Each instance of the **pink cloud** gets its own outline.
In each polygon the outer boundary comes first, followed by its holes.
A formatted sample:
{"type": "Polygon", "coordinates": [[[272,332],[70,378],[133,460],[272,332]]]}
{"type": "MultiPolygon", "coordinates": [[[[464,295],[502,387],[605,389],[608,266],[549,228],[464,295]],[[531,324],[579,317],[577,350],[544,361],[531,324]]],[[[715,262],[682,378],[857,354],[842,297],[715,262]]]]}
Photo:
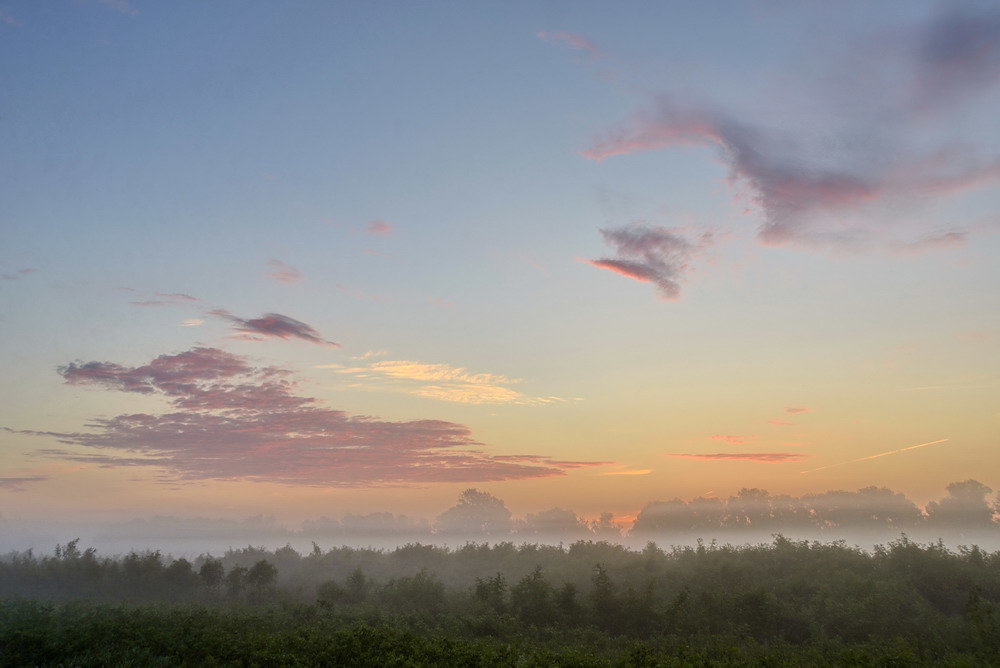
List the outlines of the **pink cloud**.
{"type": "Polygon", "coordinates": [[[766,463],[776,463],[802,461],[806,456],[796,453],[724,453],[702,454],[680,453],[667,453],[665,456],[677,458],[685,458],[712,461],[734,460],[735,461],[752,461],[766,463]]]}
{"type": "Polygon", "coordinates": [[[585,157],[599,161],[611,156],[683,145],[715,146],[720,150],[722,159],[729,167],[734,181],[746,183],[754,193],[754,201],[764,212],[765,222],[759,237],[768,244],[791,240],[802,217],[819,210],[841,210],[874,200],[884,186],[877,181],[845,171],[811,168],[782,156],[777,146],[780,140],[757,128],[736,120],[718,111],[679,104],[669,97],[661,97],[652,110],[638,114],[627,127],[612,132],[582,153],[585,157]]]}
{"type": "Polygon", "coordinates": [[[766,421],[770,424],[780,426],[791,426],[794,424],[788,421],[775,419],[770,419],[766,421]]]}
{"type": "Polygon", "coordinates": [[[272,259],[267,263],[271,270],[265,275],[276,281],[288,284],[292,284],[299,283],[304,277],[298,269],[276,259],[272,259]]]}
{"type": "Polygon", "coordinates": [[[756,439],[759,437],[755,435],[739,436],[741,435],[723,435],[713,435],[709,437],[710,439],[723,441],[731,445],[741,445],[745,444],[750,440],[756,439]]]}
{"type": "Polygon", "coordinates": [[[389,222],[381,220],[373,220],[366,224],[365,233],[374,236],[388,237],[394,235],[394,226],[389,222]]]}
{"type": "Polygon", "coordinates": [[[563,31],[545,32],[543,31],[536,34],[538,38],[553,44],[566,47],[574,50],[587,52],[591,57],[599,57],[603,55],[602,50],[591,40],[579,34],[563,31]]]}
{"type": "Polygon", "coordinates": [[[233,323],[236,331],[241,333],[240,338],[247,340],[260,341],[270,339],[297,339],[320,345],[340,347],[340,344],[323,339],[315,329],[305,323],[277,313],[266,313],[256,319],[246,319],[240,318],[223,309],[216,309],[208,313],[227,319],[233,323]]]}
{"type": "Polygon", "coordinates": [[[621,228],[601,231],[605,241],[616,249],[618,258],[612,259],[586,260],[591,265],[606,269],[641,282],[651,282],[656,285],[663,300],[677,300],[680,296],[681,284],[690,269],[690,261],[713,241],[709,233],[702,234],[695,243],[688,240],[676,230],[639,224],[621,228]]]}
{"type": "Polygon", "coordinates": [[[68,384],[77,385],[89,384],[122,391],[149,394],[160,392],[170,395],[179,395],[190,392],[196,384],[211,381],[218,381],[251,374],[253,370],[243,359],[216,348],[197,347],[175,355],[161,355],[146,365],[131,368],[109,362],[75,362],[59,367],[58,371],[68,384]]]}
{"type": "Polygon", "coordinates": [[[136,413],[91,420],[89,432],[17,431],[13,433],[53,437],[65,444],[97,450],[93,452],[46,450],[50,456],[109,467],[154,466],[181,480],[253,480],[315,486],[403,485],[436,482],[477,482],[564,475],[567,469],[604,463],[557,460],[538,455],[489,456],[464,425],[437,420],[386,421],[322,407],[316,399],[293,395],[294,384],[284,378],[289,372],[271,367],[254,367],[244,358],[216,349],[198,348],[175,355],[164,355],[136,368],[109,362],[70,363],[59,370],[70,384],[88,384],[110,389],[165,396],[174,408],[165,414],[136,413]]]}
{"type": "Polygon", "coordinates": [[[812,411],[812,409],[807,407],[797,407],[789,406],[784,409],[786,413],[793,414],[798,414],[807,413],[812,411]]]}

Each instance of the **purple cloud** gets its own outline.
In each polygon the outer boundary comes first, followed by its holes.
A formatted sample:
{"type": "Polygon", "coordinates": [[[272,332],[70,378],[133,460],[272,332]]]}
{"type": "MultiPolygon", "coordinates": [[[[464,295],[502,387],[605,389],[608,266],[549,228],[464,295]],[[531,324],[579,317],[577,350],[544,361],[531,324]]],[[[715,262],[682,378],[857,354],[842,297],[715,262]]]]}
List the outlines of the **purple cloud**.
{"type": "Polygon", "coordinates": [[[96,385],[103,388],[163,396],[171,401],[174,410],[163,414],[138,413],[91,420],[89,432],[18,431],[14,433],[54,437],[64,444],[88,448],[93,451],[46,450],[50,456],[111,467],[154,466],[181,480],[236,479],[322,486],[402,485],[435,482],[477,482],[563,475],[568,468],[597,465],[603,462],[562,461],[536,455],[490,456],[464,425],[438,420],[387,421],[318,406],[317,399],[293,395],[294,383],[285,379],[286,371],[272,367],[254,368],[246,359],[217,349],[198,348],[175,355],[165,355],[137,368],[109,362],[70,363],[58,369],[68,383],[96,385]]]}
{"type": "Polygon", "coordinates": [[[618,259],[604,258],[588,261],[591,265],[606,269],[641,282],[651,282],[656,285],[663,300],[675,300],[679,298],[683,279],[690,270],[690,260],[712,242],[711,235],[707,233],[700,236],[697,242],[693,242],[680,235],[677,230],[640,224],[634,224],[628,227],[601,231],[605,241],[617,250],[618,259]]]}
{"type": "Polygon", "coordinates": [[[236,331],[241,332],[240,339],[259,341],[276,338],[283,339],[297,339],[320,345],[340,347],[340,344],[323,339],[315,329],[305,323],[277,313],[266,313],[256,319],[246,319],[240,318],[223,309],[216,309],[208,313],[227,319],[233,323],[236,331]]]}
{"type": "Polygon", "coordinates": [[[267,262],[271,270],[266,275],[270,278],[276,281],[288,284],[292,284],[299,283],[304,277],[298,269],[279,260],[274,259],[267,262]]]}
{"type": "Polygon", "coordinates": [[[579,34],[564,31],[544,32],[545,31],[535,34],[538,38],[553,44],[588,53],[591,57],[599,57],[603,55],[602,50],[591,40],[579,34]]]}
{"type": "MultiPolygon", "coordinates": [[[[792,121],[778,128],[766,118],[759,121],[742,111],[664,94],[619,126],[603,135],[581,154],[598,161],[618,155],[683,146],[713,147],[729,170],[731,184],[745,190],[753,209],[761,216],[758,240],[769,245],[797,243],[853,249],[877,246],[892,251],[926,250],[959,244],[966,238],[963,229],[928,230],[934,223],[917,215],[899,216],[895,209],[922,200],[933,200],[1000,182],[1000,157],[995,146],[982,140],[970,118],[982,117],[977,108],[962,107],[973,95],[994,89],[1000,81],[1000,12],[994,10],[977,15],[952,11],[910,28],[900,28],[890,37],[880,35],[854,50],[879,59],[880,66],[859,78],[852,68],[847,99],[837,87],[817,88],[815,72],[787,95],[793,107],[796,101],[809,110],[808,122],[798,127],[792,121]],[[965,139],[957,138],[962,127],[970,127],[965,139]],[[848,107],[851,113],[835,112],[848,107]]],[[[636,277],[635,266],[618,267],[636,277]]],[[[840,62],[848,62],[852,54],[844,54],[840,62]]]]}
{"type": "Polygon", "coordinates": [[[934,18],[917,34],[915,48],[916,71],[915,76],[917,103],[936,106],[944,101],[953,101],[956,97],[974,93],[1000,81],[1000,12],[978,14],[968,13],[953,8],[934,18]]]}

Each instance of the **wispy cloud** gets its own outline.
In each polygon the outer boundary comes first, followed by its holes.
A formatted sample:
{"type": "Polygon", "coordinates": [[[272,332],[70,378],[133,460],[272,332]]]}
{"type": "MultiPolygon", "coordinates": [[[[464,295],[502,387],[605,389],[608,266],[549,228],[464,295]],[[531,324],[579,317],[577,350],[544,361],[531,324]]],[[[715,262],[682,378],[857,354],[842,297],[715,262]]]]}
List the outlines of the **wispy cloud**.
{"type": "Polygon", "coordinates": [[[130,304],[142,307],[154,307],[171,306],[199,302],[199,299],[184,293],[161,293],[157,292],[152,298],[131,301],[130,304]]]}
{"type": "Polygon", "coordinates": [[[36,268],[24,268],[13,272],[0,274],[0,279],[5,280],[17,280],[38,271],[36,268]]]}
{"type": "Polygon", "coordinates": [[[393,236],[395,230],[392,224],[383,220],[375,220],[368,222],[365,228],[365,233],[369,235],[385,237],[393,236]]]}
{"type": "Polygon", "coordinates": [[[606,269],[641,282],[652,282],[657,288],[663,300],[675,300],[680,297],[681,285],[690,269],[690,261],[712,243],[712,234],[706,233],[699,235],[695,241],[688,240],[679,230],[652,226],[640,223],[621,228],[600,230],[605,241],[616,250],[617,258],[604,258],[587,261],[594,266],[606,269]]]}
{"type": "Polygon", "coordinates": [[[266,273],[266,276],[278,282],[289,284],[295,284],[302,281],[303,277],[300,271],[296,268],[276,259],[272,259],[268,263],[270,271],[266,273]]]}
{"type": "Polygon", "coordinates": [[[239,334],[239,338],[246,340],[261,341],[272,339],[297,339],[316,344],[337,347],[341,344],[323,339],[317,330],[302,322],[284,315],[273,313],[266,313],[257,318],[249,319],[240,318],[223,309],[216,309],[208,313],[229,320],[239,334]]]}
{"type": "Polygon", "coordinates": [[[24,476],[20,477],[0,477],[0,489],[10,491],[24,491],[25,485],[33,483],[40,482],[47,480],[48,476],[24,476]]]}
{"type": "Polygon", "coordinates": [[[739,435],[725,435],[717,434],[709,437],[710,439],[723,441],[731,445],[741,445],[745,444],[751,440],[759,438],[757,435],[747,435],[743,436],[739,435]]]}
{"type": "MultiPolygon", "coordinates": [[[[510,387],[523,381],[498,374],[479,372],[470,372],[467,368],[440,363],[427,363],[403,360],[384,360],[371,362],[361,366],[349,367],[336,364],[319,366],[339,373],[370,381],[392,381],[387,387],[392,390],[423,397],[459,403],[476,404],[548,404],[565,402],[561,397],[530,397],[510,387]]],[[[364,361],[364,357],[354,357],[355,361],[364,361]]]]}
{"type": "Polygon", "coordinates": [[[360,355],[352,356],[352,360],[363,360],[381,357],[388,355],[388,351],[382,350],[370,350],[365,352],[360,355]]]}
{"type": "Polygon", "coordinates": [[[593,57],[599,57],[603,55],[602,50],[590,39],[582,35],[570,32],[562,31],[553,31],[551,32],[543,31],[536,34],[538,38],[555,45],[566,47],[578,51],[583,51],[593,57]]]}
{"type": "Polygon", "coordinates": [[[391,377],[427,381],[446,381],[482,385],[507,384],[519,382],[519,379],[512,379],[502,375],[487,373],[473,373],[462,367],[456,367],[446,364],[431,364],[412,361],[387,361],[374,362],[369,366],[371,370],[391,377]]]}
{"type": "Polygon", "coordinates": [[[729,460],[740,461],[751,461],[765,463],[776,463],[802,461],[806,457],[798,453],[718,453],[706,454],[684,453],[667,453],[665,456],[677,458],[684,458],[711,461],[725,461],[729,460]]]}
{"type": "Polygon", "coordinates": [[[198,318],[189,318],[191,319],[186,319],[180,323],[180,326],[187,327],[195,327],[200,326],[204,324],[204,319],[198,318]]]}
{"type": "Polygon", "coordinates": [[[814,472],[827,469],[838,466],[870,460],[900,453],[946,442],[951,439],[945,438],[937,440],[897,449],[851,460],[836,463],[808,470],[800,471],[802,474],[814,472]]]}
{"type": "Polygon", "coordinates": [[[784,409],[786,413],[793,414],[798,414],[807,413],[812,411],[812,409],[807,407],[803,407],[789,406],[784,409]]]}
{"type": "Polygon", "coordinates": [[[600,473],[599,475],[606,476],[626,476],[647,475],[653,472],[651,469],[635,469],[633,470],[609,471],[600,473]]]}
{"type": "Polygon", "coordinates": [[[782,426],[792,426],[793,424],[792,422],[785,420],[774,419],[770,419],[766,422],[773,425],[782,426]]]}
{"type": "Polygon", "coordinates": [[[602,464],[598,462],[556,460],[539,455],[489,455],[464,425],[437,420],[387,421],[325,408],[314,398],[295,395],[286,370],[253,366],[247,359],[215,348],[197,348],[174,355],[163,355],[137,368],[111,362],[74,362],[58,369],[68,383],[166,397],[174,408],[163,414],[138,413],[90,420],[91,432],[68,432],[21,430],[17,433],[55,438],[66,445],[86,448],[86,452],[53,448],[42,452],[61,460],[82,461],[108,467],[151,466],[165,471],[175,480],[251,480],[318,486],[408,485],[435,482],[479,482],[563,475],[567,469],[602,464]]]}

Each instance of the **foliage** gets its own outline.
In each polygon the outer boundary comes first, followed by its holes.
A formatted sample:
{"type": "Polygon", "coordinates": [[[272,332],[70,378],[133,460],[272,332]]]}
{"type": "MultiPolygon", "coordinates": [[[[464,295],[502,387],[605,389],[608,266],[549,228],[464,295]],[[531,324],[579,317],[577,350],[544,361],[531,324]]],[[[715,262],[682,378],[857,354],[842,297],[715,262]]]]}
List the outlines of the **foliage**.
{"type": "Polygon", "coordinates": [[[193,563],[152,552],[105,559],[71,541],[47,557],[18,552],[0,560],[0,665],[705,665],[820,665],[983,665],[1000,663],[1000,555],[973,546],[950,552],[942,543],[923,545],[904,537],[869,552],[845,544],[793,541],[777,535],[771,544],[738,546],[708,544],[664,550],[652,543],[636,552],[611,543],[578,542],[568,547],[469,544],[456,550],[411,544],[390,552],[341,548],[301,555],[286,547],[272,553],[257,547],[228,552],[222,559],[203,556],[193,563]]]}

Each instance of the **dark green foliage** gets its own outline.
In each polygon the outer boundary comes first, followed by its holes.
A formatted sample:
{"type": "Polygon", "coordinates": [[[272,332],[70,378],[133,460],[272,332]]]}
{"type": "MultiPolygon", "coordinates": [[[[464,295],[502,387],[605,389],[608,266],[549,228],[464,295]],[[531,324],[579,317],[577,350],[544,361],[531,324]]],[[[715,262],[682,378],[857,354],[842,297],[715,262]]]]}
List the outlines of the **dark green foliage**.
{"type": "Polygon", "coordinates": [[[554,619],[553,591],[551,586],[546,580],[542,573],[541,567],[537,566],[531,574],[527,575],[511,588],[510,597],[511,611],[526,624],[534,626],[544,626],[552,623],[554,619]]]}
{"type": "Polygon", "coordinates": [[[223,559],[166,560],[156,552],[104,559],[72,542],[58,548],[56,557],[17,552],[0,560],[0,665],[705,665],[1000,665],[1000,555],[974,547],[951,551],[940,544],[920,545],[904,537],[869,553],[842,543],[824,544],[778,538],[768,545],[735,547],[706,544],[664,551],[651,542],[639,553],[606,543],[580,542],[566,548],[504,543],[451,549],[411,545],[389,552],[343,548],[300,555],[288,547],[272,553],[255,547],[227,553],[223,559]]]}

